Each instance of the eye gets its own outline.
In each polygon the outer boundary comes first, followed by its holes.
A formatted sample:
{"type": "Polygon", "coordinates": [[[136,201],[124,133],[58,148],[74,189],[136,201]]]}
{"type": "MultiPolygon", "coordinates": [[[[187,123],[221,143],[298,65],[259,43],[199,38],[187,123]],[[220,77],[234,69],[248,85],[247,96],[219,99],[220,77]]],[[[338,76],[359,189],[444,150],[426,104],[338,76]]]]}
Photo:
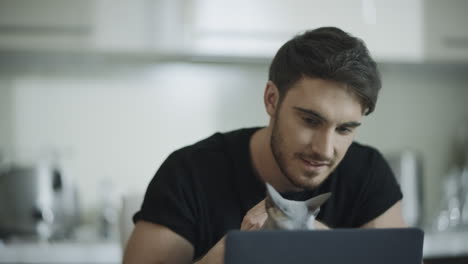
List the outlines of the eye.
{"type": "Polygon", "coordinates": [[[308,117],[302,117],[302,119],[307,125],[312,126],[316,126],[320,125],[320,121],[316,119],[308,117]]]}
{"type": "Polygon", "coordinates": [[[347,135],[353,132],[353,129],[352,129],[348,127],[339,127],[335,130],[340,134],[343,135],[347,135]]]}

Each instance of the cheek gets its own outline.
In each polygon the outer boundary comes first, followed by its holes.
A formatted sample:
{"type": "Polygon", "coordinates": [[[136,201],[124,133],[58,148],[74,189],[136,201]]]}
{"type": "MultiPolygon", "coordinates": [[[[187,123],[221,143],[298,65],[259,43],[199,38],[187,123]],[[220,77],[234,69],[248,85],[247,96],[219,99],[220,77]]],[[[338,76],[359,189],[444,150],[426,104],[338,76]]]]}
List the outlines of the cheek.
{"type": "Polygon", "coordinates": [[[302,146],[306,146],[310,145],[311,142],[310,142],[313,137],[313,130],[298,126],[295,131],[296,135],[296,139],[298,144],[302,146]]]}
{"type": "Polygon", "coordinates": [[[294,118],[290,118],[286,123],[284,127],[283,135],[285,136],[285,140],[287,143],[288,148],[301,148],[308,145],[311,142],[309,142],[313,135],[311,130],[307,129],[297,122],[294,118]]]}

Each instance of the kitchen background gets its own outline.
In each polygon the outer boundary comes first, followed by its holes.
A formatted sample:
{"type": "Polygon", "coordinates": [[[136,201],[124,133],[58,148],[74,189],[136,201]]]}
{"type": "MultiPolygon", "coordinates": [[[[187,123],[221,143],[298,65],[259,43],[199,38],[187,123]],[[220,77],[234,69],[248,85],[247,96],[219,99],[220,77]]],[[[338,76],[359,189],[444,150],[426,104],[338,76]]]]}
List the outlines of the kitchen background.
{"type": "Polygon", "coordinates": [[[424,229],[432,230],[442,205],[447,176],[459,162],[463,128],[468,126],[468,24],[468,1],[459,0],[439,1],[434,0],[392,1],[377,0],[327,1],[295,1],[138,0],[131,1],[89,0],[84,1],[58,0],[0,0],[0,153],[3,160],[29,164],[46,156],[56,156],[66,175],[77,184],[82,225],[96,225],[105,206],[119,209],[121,198],[129,194],[142,194],[162,161],[175,149],[197,141],[213,133],[244,127],[266,125],[268,120],[262,101],[270,59],[281,44],[298,32],[324,25],[338,26],[363,39],[379,63],[384,85],[375,112],[366,118],[357,138],[360,142],[378,147],[385,155],[411,150],[422,162],[421,186],[423,199],[420,204],[424,229]]]}

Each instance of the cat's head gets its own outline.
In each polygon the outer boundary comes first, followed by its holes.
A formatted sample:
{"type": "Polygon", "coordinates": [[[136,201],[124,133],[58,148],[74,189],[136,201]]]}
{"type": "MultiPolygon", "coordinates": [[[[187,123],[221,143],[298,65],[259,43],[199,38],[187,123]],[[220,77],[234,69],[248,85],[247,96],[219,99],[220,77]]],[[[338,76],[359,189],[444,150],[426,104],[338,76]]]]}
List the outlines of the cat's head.
{"type": "Polygon", "coordinates": [[[267,213],[270,221],[272,221],[277,228],[286,230],[305,229],[311,229],[311,227],[315,218],[319,212],[321,205],[328,200],[331,195],[331,193],[322,194],[305,201],[297,201],[285,199],[270,185],[266,182],[267,196],[265,203],[267,213]]]}

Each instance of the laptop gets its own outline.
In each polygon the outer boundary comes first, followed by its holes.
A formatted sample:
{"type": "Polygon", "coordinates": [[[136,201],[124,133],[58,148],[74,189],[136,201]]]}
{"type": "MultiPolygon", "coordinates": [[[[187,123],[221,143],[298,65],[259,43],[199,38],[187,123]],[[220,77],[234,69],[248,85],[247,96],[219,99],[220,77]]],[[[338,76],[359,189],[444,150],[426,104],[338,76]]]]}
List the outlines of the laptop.
{"type": "Polygon", "coordinates": [[[422,264],[423,234],[422,230],[415,228],[393,229],[343,229],[312,231],[232,231],[227,234],[225,257],[225,264],[305,264],[343,264],[348,263],[371,264],[422,264]]]}

